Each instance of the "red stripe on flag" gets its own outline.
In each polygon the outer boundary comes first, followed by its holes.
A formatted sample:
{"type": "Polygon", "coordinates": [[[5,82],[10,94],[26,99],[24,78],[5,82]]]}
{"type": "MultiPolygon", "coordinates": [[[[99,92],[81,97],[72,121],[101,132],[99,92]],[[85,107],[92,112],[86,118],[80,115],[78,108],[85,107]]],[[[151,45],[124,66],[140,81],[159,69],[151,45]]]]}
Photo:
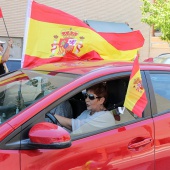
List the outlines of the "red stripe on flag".
{"type": "MultiPolygon", "coordinates": [[[[64,56],[65,57],[60,57],[44,58],[37,57],[35,56],[25,55],[24,58],[24,63],[23,67],[31,68],[34,67],[39,66],[43,64],[52,63],[60,61],[70,61],[70,59],[68,58],[64,56]]],[[[74,59],[72,58],[71,58],[72,61],[74,59]]]]}
{"type": "Polygon", "coordinates": [[[120,50],[135,50],[133,49],[141,48],[143,46],[144,42],[144,38],[140,31],[138,31],[140,30],[126,33],[99,33],[102,37],[106,39],[109,43],[117,49],[120,50]]]}
{"type": "Polygon", "coordinates": [[[0,18],[3,18],[3,16],[1,8],[0,9],[0,18]]]}
{"type": "Polygon", "coordinates": [[[77,18],[62,11],[48,6],[46,6],[42,4],[37,3],[34,1],[33,0],[32,5],[31,18],[39,21],[58,24],[70,25],[74,26],[85,27],[91,29],[89,26],[77,18]]]}
{"type": "Polygon", "coordinates": [[[139,71],[140,71],[138,59],[138,56],[137,56],[134,61],[133,66],[132,72],[130,78],[131,80],[135,74],[139,71]]]}
{"type": "Polygon", "coordinates": [[[31,68],[34,67],[42,65],[42,64],[53,63],[61,61],[61,62],[65,61],[82,60],[103,60],[97,52],[93,51],[92,51],[88,53],[87,53],[80,58],[75,55],[76,54],[70,53],[62,57],[58,57],[46,58],[42,58],[34,56],[25,55],[24,58],[24,63],[23,67],[31,68]]]}
{"type": "Polygon", "coordinates": [[[147,102],[146,93],[144,92],[143,94],[139,99],[134,106],[133,110],[131,111],[140,117],[142,117],[142,113],[147,104],[147,102]]]}

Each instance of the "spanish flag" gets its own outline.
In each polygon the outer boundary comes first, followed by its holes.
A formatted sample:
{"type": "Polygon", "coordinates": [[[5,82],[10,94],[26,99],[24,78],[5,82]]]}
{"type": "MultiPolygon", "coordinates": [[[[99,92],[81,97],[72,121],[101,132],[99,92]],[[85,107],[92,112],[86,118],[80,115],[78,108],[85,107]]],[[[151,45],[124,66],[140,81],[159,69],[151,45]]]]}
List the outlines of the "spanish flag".
{"type": "Polygon", "coordinates": [[[23,73],[17,74],[12,77],[8,78],[8,75],[6,79],[6,76],[4,79],[4,76],[1,82],[0,81],[0,86],[3,86],[10,83],[22,80],[29,80],[29,78],[26,74],[23,73]]]}
{"type": "Polygon", "coordinates": [[[134,61],[132,72],[131,74],[129,83],[125,99],[124,106],[135,114],[140,117],[142,117],[142,113],[145,108],[147,104],[147,100],[145,90],[142,84],[142,80],[140,70],[138,61],[138,57],[136,57],[134,61]]]}
{"type": "Polygon", "coordinates": [[[3,18],[3,16],[1,8],[0,9],[0,18],[3,18]]]}
{"type": "Polygon", "coordinates": [[[127,39],[125,34],[123,35],[114,34],[110,33],[106,34],[102,33],[98,33],[83,22],[77,18],[60,10],[40,4],[34,1],[29,0],[27,14],[26,27],[25,31],[23,52],[22,61],[22,67],[31,67],[44,64],[45,63],[50,63],[58,61],[81,60],[101,60],[128,61],[133,60],[136,55],[138,50],[143,46],[144,40],[143,35],[138,31],[127,35],[133,37],[138,36],[134,39],[127,39]],[[128,43],[124,42],[128,40],[128,43]],[[137,43],[138,40],[141,43],[137,43]]]}

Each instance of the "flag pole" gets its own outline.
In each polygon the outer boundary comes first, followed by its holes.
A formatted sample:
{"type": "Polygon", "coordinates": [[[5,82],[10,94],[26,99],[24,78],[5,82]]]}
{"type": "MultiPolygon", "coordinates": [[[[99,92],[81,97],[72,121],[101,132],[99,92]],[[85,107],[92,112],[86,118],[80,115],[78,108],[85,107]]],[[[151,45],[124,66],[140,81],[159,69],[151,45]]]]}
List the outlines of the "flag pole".
{"type": "Polygon", "coordinates": [[[8,38],[10,39],[9,35],[5,21],[5,20],[3,16],[1,8],[0,9],[0,18],[3,18],[3,20],[7,34],[8,38]]]}
{"type": "Polygon", "coordinates": [[[1,17],[3,18],[3,20],[7,34],[9,39],[10,39],[8,31],[6,25],[4,18],[5,17],[1,17]]]}
{"type": "Polygon", "coordinates": [[[23,45],[22,56],[21,65],[21,69],[23,67],[25,58],[26,47],[27,41],[26,43],[28,36],[28,32],[29,26],[30,18],[32,7],[32,3],[33,1],[32,0],[28,0],[27,5],[27,9],[25,21],[25,27],[24,31],[25,29],[24,36],[23,45]]]}

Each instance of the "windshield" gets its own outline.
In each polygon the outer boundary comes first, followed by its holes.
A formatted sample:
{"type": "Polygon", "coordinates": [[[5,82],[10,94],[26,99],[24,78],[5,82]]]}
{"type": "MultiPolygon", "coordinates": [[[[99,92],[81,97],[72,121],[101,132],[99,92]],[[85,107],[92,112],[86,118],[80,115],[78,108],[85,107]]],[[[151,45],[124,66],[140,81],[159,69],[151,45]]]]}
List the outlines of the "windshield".
{"type": "Polygon", "coordinates": [[[77,78],[79,75],[72,74],[66,73],[54,72],[40,71],[24,70],[20,70],[4,76],[0,78],[0,124],[6,121],[6,120],[10,118],[14,115],[18,113],[26,107],[35,102],[36,100],[41,98],[47,95],[56,89],[67,84],[77,78]]]}

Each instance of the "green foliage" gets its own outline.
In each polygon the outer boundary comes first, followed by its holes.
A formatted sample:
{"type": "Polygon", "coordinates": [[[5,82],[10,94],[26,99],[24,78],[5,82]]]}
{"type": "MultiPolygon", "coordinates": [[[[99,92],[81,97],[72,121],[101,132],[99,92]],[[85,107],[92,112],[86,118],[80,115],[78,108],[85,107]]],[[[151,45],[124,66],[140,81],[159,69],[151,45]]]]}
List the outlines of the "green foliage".
{"type": "Polygon", "coordinates": [[[142,7],[141,5],[142,17],[141,22],[145,23],[151,26],[154,26],[155,31],[156,30],[160,30],[162,34],[161,37],[161,39],[169,42],[170,40],[170,0],[155,0],[155,3],[153,3],[148,0],[141,0],[143,3],[142,7]]]}

